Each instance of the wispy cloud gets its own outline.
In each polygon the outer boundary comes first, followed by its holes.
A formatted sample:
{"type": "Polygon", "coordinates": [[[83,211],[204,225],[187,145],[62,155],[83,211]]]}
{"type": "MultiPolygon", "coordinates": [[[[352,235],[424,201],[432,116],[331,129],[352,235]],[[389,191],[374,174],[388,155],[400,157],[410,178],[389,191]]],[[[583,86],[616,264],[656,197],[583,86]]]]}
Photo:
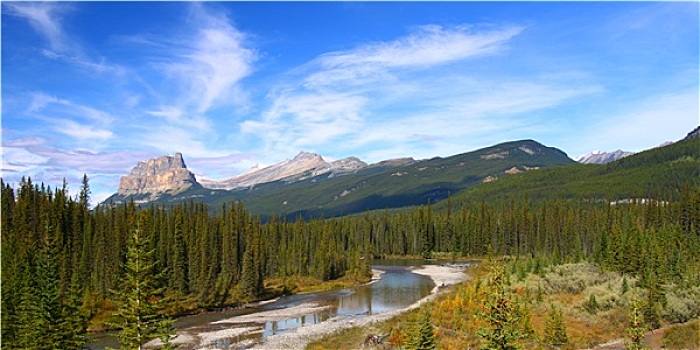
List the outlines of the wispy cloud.
{"type": "Polygon", "coordinates": [[[506,27],[489,30],[479,30],[469,26],[460,26],[448,28],[436,25],[426,25],[408,36],[389,42],[371,43],[348,51],[332,52],[319,57],[311,63],[320,67],[320,71],[311,74],[305,80],[307,87],[325,87],[340,83],[365,83],[378,79],[385,79],[389,71],[393,69],[425,68],[475,57],[497,53],[505,48],[507,42],[523,31],[523,27],[506,27]]]}
{"type": "Polygon", "coordinates": [[[53,123],[56,131],[78,140],[89,140],[104,141],[112,137],[113,133],[109,130],[96,128],[93,126],[81,124],[72,120],[62,119],[53,119],[49,121],[53,123]]]}
{"type": "Polygon", "coordinates": [[[128,73],[124,67],[109,62],[103,58],[96,58],[86,54],[79,40],[66,31],[63,25],[64,17],[73,11],[73,5],[61,2],[11,2],[2,4],[8,14],[24,18],[36,32],[48,42],[48,48],[37,48],[39,53],[49,59],[62,61],[85,69],[90,72],[107,73],[122,76],[128,73]]]}
{"type": "Polygon", "coordinates": [[[62,16],[67,12],[71,11],[71,6],[65,3],[51,2],[12,2],[3,4],[8,14],[22,17],[26,19],[35,31],[42,35],[48,41],[50,48],[54,51],[61,52],[66,51],[69,47],[68,40],[61,25],[62,16]]]}
{"type": "Polygon", "coordinates": [[[113,133],[110,129],[116,118],[109,113],[64,99],[62,99],[42,93],[36,93],[32,95],[31,102],[27,110],[28,115],[49,125],[54,131],[71,137],[77,141],[89,142],[92,145],[101,143],[112,137],[113,133]]]}
{"type": "Polygon", "coordinates": [[[170,125],[174,125],[188,128],[192,128],[198,131],[208,131],[210,127],[210,121],[202,115],[186,115],[187,112],[176,106],[159,106],[157,110],[146,111],[146,113],[161,119],[170,125]]]}
{"type": "Polygon", "coordinates": [[[271,102],[261,118],[241,123],[241,131],[246,134],[254,134],[262,138],[268,153],[290,155],[301,150],[317,150],[335,149],[337,156],[356,155],[369,157],[369,162],[404,155],[426,156],[443,155],[465,151],[469,145],[484,146],[478,142],[492,142],[500,134],[511,134],[514,129],[530,127],[528,117],[523,116],[521,122],[512,116],[553,107],[576,98],[600,92],[601,88],[584,77],[573,74],[557,76],[483,78],[469,71],[442,69],[445,65],[503,53],[511,40],[523,31],[524,27],[514,26],[476,28],[465,26],[449,27],[425,26],[405,37],[390,41],[361,45],[351,50],[323,54],[292,73],[301,75],[297,83],[282,87],[270,98],[271,102]]]}
{"type": "Polygon", "coordinates": [[[117,187],[121,176],[127,174],[134,165],[139,161],[153,157],[156,154],[146,152],[120,151],[103,152],[90,150],[73,149],[69,150],[54,147],[45,139],[37,137],[11,139],[3,138],[2,151],[2,174],[3,180],[9,183],[18,183],[23,176],[30,176],[36,181],[40,181],[50,186],[60,186],[65,178],[69,184],[69,191],[75,195],[83,174],[89,174],[91,187],[98,190],[93,191],[93,204],[99,203],[112,194],[117,187]],[[74,190],[70,191],[72,185],[74,190]]]}
{"type": "Polygon", "coordinates": [[[247,103],[245,91],[240,87],[241,80],[251,74],[253,70],[252,64],[259,58],[257,52],[245,46],[247,36],[235,28],[227,16],[222,13],[216,13],[200,4],[191,5],[192,21],[195,27],[195,34],[175,44],[172,52],[176,62],[169,62],[161,64],[162,69],[170,76],[175,77],[180,85],[184,87],[180,98],[187,102],[196,113],[205,113],[217,104],[232,105],[241,105],[247,103]]]}
{"type": "Polygon", "coordinates": [[[250,120],[241,123],[241,132],[246,133],[251,133],[265,137],[267,149],[278,150],[283,149],[302,150],[317,147],[347,134],[354,132],[362,123],[362,111],[366,103],[366,98],[357,95],[332,93],[320,94],[290,94],[284,93],[275,98],[274,104],[263,114],[263,119],[258,121],[250,120]]]}

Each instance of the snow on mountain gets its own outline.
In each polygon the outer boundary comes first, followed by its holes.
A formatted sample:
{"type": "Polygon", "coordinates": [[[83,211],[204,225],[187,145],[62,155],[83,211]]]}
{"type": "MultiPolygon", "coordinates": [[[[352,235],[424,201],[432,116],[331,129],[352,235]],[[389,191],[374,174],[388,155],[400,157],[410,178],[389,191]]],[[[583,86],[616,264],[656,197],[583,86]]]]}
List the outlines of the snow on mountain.
{"type": "Polygon", "coordinates": [[[615,161],[624,157],[634,154],[633,152],[626,152],[619,149],[613,152],[605,152],[598,150],[582,155],[574,159],[578,162],[586,164],[605,164],[610,162],[615,161]]]}

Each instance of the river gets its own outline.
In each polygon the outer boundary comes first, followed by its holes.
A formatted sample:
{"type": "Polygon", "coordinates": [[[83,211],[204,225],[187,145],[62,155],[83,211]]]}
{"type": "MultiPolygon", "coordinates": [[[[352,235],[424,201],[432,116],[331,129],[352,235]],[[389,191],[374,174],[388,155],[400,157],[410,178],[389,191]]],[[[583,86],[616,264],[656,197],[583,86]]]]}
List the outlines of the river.
{"type": "MultiPolygon", "coordinates": [[[[379,280],[369,284],[335,291],[301,294],[281,297],[273,301],[262,303],[256,306],[240,309],[228,309],[177,318],[175,325],[179,337],[175,339],[179,349],[213,349],[248,348],[258,344],[265,343],[268,337],[293,332],[302,327],[306,327],[326,321],[352,323],[365,317],[404,308],[429,295],[436,285],[432,278],[414,272],[411,266],[424,265],[426,261],[410,261],[400,260],[376,262],[372,267],[382,273],[379,280]]],[[[119,348],[114,333],[106,333],[94,337],[89,349],[119,348]]]]}

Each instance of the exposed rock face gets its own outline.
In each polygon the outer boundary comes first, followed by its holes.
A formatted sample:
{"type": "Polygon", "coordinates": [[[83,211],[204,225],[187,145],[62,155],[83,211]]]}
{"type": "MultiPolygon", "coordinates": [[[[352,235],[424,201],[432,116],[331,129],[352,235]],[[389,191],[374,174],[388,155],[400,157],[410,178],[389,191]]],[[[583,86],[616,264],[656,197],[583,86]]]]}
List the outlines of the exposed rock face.
{"type": "Polygon", "coordinates": [[[700,138],[700,126],[688,133],[684,140],[687,140],[695,138],[700,138]]]}
{"type": "Polygon", "coordinates": [[[627,152],[620,150],[615,150],[617,151],[611,152],[594,151],[578,157],[575,160],[580,163],[589,164],[605,164],[610,162],[615,161],[624,157],[634,154],[633,152],[627,152]]]}
{"type": "Polygon", "coordinates": [[[351,173],[368,165],[357,158],[353,157],[346,158],[330,163],[326,161],[318,154],[306,152],[301,152],[291,160],[287,160],[262,168],[257,166],[242,174],[228,179],[219,181],[211,180],[202,180],[201,183],[204,187],[214,189],[231,189],[254,186],[258,184],[282,180],[291,182],[328,173],[333,176],[351,173]]]}
{"type": "Polygon", "coordinates": [[[329,163],[329,169],[332,173],[333,176],[351,173],[360,169],[367,167],[367,164],[356,157],[348,157],[329,163]]]}
{"type": "Polygon", "coordinates": [[[132,170],[130,174],[121,178],[119,188],[116,194],[125,196],[149,194],[153,197],[164,193],[177,194],[193,186],[199,186],[193,173],[188,170],[185,164],[181,153],[176,153],[174,157],[169,155],[151,159],[145,162],[140,162],[132,170]]]}

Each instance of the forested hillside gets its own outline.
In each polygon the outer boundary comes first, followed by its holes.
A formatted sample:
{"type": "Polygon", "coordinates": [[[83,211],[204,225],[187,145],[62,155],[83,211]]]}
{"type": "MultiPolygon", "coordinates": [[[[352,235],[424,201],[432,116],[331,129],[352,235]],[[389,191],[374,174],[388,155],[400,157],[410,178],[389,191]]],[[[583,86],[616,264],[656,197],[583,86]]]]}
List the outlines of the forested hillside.
{"type": "MultiPolygon", "coordinates": [[[[175,195],[163,194],[153,203],[161,204],[184,203],[192,200],[208,203],[212,212],[219,213],[222,203],[241,202],[251,212],[265,218],[276,216],[293,220],[300,216],[307,218],[334,217],[378,209],[397,208],[438,202],[461,190],[475,186],[487,179],[506,177],[510,174],[536,169],[569,165],[576,163],[560,150],[542,145],[532,139],[508,142],[444,158],[439,157],[396,165],[379,164],[361,168],[355,172],[338,175],[327,173],[316,175],[309,173],[299,176],[232,190],[225,190],[194,187],[175,195]]],[[[139,200],[149,199],[149,195],[124,196],[116,194],[106,200],[104,204],[128,202],[132,198],[139,200]]]]}
{"type": "MultiPolygon", "coordinates": [[[[395,212],[377,211],[346,217],[308,220],[271,217],[264,223],[239,204],[222,204],[220,214],[212,215],[206,204],[190,202],[176,205],[137,207],[133,202],[89,210],[90,192],[87,176],[76,199],[67,196],[66,187],[52,189],[26,179],[15,189],[2,181],[2,339],[4,348],[48,348],[57,343],[69,348],[82,342],[87,320],[100,327],[113,321],[127,279],[135,241],[149,242],[139,257],[151,270],[141,272],[154,283],[155,298],[165,301],[164,313],[176,314],[201,308],[218,307],[261,298],[270,291],[269,281],[275,280],[285,293],[294,290],[290,281],[304,276],[322,281],[345,277],[360,279],[368,274],[367,260],[389,256],[456,257],[514,256],[555,264],[584,261],[637,276],[644,285],[662,289],[667,285],[700,286],[700,188],[697,184],[697,139],[635,155],[605,166],[575,166],[506,177],[480,186],[481,195],[472,198],[455,196],[435,207],[428,205],[395,212]],[[614,198],[626,192],[620,188],[632,175],[639,179],[632,193],[652,199],[615,203],[601,198],[614,198]],[[548,196],[534,195],[549,180],[551,192],[548,196]],[[490,185],[511,190],[507,196],[496,195],[490,185]],[[580,193],[573,189],[600,188],[600,199],[591,191],[580,193]],[[568,184],[557,176],[579,181],[568,184]],[[524,183],[536,184],[529,190],[524,183]]],[[[660,299],[644,307],[653,309],[660,299]]]]}
{"type": "Polygon", "coordinates": [[[651,149],[604,165],[588,164],[575,164],[564,167],[549,168],[501,178],[492,182],[466,190],[455,196],[454,201],[483,198],[575,198],[588,198],[594,200],[618,200],[634,198],[678,198],[686,188],[700,185],[700,138],[688,138],[681,141],[662,147],[651,149]]]}

